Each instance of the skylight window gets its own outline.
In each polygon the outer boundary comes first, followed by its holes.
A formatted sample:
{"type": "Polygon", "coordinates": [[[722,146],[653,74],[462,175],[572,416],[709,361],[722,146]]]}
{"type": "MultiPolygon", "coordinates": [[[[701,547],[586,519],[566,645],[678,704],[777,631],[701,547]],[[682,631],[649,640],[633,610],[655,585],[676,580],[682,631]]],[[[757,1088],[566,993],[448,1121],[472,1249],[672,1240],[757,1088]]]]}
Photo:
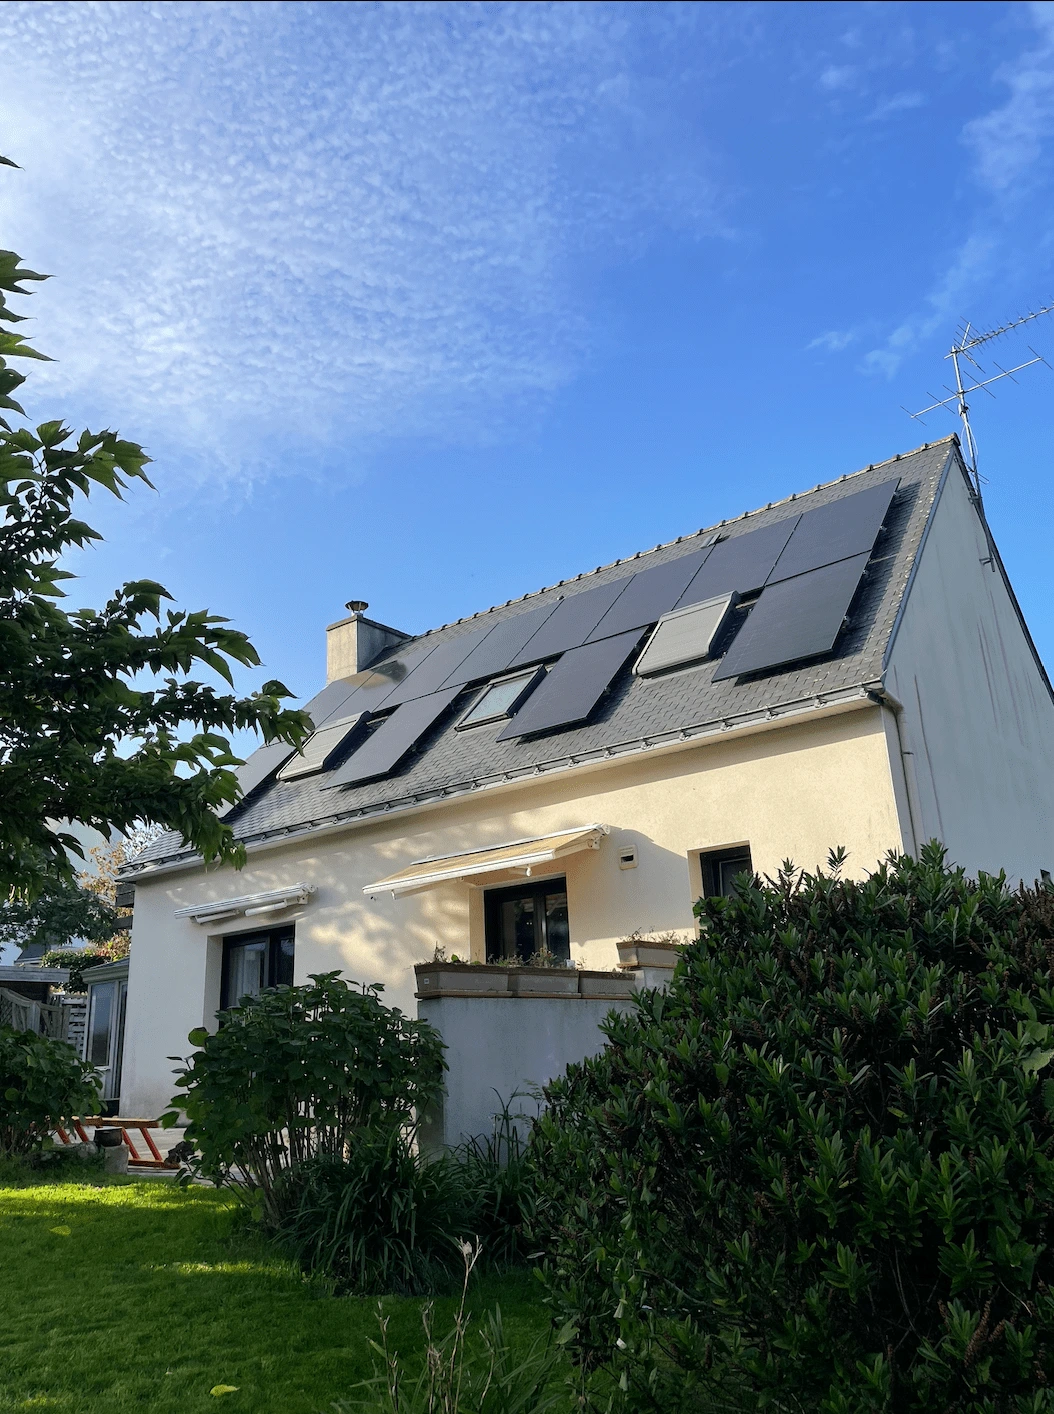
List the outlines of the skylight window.
{"type": "Polygon", "coordinates": [[[325,725],[313,733],[304,743],[300,750],[277,772],[277,779],[287,781],[324,771],[331,763],[366,714],[359,713],[325,725]]]}
{"type": "Polygon", "coordinates": [[[492,683],[487,687],[458,724],[459,730],[511,717],[534,687],[543,673],[536,668],[527,672],[492,683]]]}
{"type": "Polygon", "coordinates": [[[699,662],[712,656],[730,612],[738,601],[738,596],[734,591],[667,614],[658,622],[634,668],[634,673],[640,677],[699,662]]]}

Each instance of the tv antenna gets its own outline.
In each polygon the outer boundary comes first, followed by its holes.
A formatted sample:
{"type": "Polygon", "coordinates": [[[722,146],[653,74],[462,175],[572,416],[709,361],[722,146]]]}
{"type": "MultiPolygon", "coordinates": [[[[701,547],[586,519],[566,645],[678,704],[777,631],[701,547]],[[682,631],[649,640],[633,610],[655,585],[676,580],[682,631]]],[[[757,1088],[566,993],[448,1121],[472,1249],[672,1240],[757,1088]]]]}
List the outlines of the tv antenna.
{"type": "Polygon", "coordinates": [[[939,399],[930,394],[935,400],[927,407],[908,416],[920,421],[927,414],[941,408],[955,408],[963,426],[963,442],[974,495],[981,503],[981,480],[978,470],[977,447],[970,421],[970,407],[966,397],[982,389],[995,398],[989,386],[1007,377],[1016,382],[1015,374],[1037,363],[1051,366],[1043,356],[1029,346],[1030,359],[1010,369],[1004,369],[993,360],[997,373],[989,377],[974,356],[974,351],[1040,317],[1054,312],[1054,303],[1049,303],[1044,307],[1031,311],[1016,319],[980,334],[975,334],[968,320],[961,325],[954,343],[945,358],[952,361],[956,387],[944,385],[949,395],[939,399]],[[965,369],[965,382],[963,362],[973,366],[965,369]]]}

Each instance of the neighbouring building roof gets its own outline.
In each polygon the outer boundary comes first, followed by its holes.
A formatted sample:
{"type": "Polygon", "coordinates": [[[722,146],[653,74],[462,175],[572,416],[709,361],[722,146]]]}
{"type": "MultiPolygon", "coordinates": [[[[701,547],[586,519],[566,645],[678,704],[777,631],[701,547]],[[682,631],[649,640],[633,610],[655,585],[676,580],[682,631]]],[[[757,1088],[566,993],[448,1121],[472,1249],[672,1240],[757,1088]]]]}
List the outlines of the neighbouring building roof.
{"type": "MultiPolygon", "coordinates": [[[[392,810],[461,795],[499,783],[543,775],[594,760],[642,752],[719,729],[880,685],[884,658],[942,478],[959,459],[957,440],[952,436],[765,507],[424,634],[399,647],[401,654],[478,632],[536,608],[698,553],[717,533],[730,541],[899,478],[898,486],[833,650],[822,658],[721,679],[722,658],[652,678],[634,677],[632,655],[620,669],[594,712],[580,724],[534,736],[500,739],[506,720],[458,731],[457,724],[485,684],[479,680],[459,691],[448,689],[442,713],[416,743],[416,748],[386,776],[333,789],[334,769],[283,780],[270,773],[227,815],[237,837],[251,844],[387,813],[392,810]]],[[[165,834],[141,854],[124,874],[138,874],[156,864],[194,859],[175,834],[165,834]]],[[[331,685],[307,706],[319,727],[357,710],[354,697],[341,704],[331,685]]]]}

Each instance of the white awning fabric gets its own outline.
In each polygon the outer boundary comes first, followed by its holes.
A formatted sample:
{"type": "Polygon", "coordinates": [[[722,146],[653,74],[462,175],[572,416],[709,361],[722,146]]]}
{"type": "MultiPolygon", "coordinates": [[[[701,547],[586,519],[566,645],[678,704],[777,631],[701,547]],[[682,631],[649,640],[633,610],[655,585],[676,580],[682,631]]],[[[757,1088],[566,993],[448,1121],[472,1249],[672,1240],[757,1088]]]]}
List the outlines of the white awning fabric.
{"type": "Polygon", "coordinates": [[[391,875],[365,887],[362,892],[368,896],[389,891],[394,897],[431,888],[447,882],[517,869],[529,877],[535,866],[545,864],[586,849],[598,849],[609,827],[598,824],[590,824],[537,838],[521,840],[455,855],[434,857],[418,861],[391,875]]]}

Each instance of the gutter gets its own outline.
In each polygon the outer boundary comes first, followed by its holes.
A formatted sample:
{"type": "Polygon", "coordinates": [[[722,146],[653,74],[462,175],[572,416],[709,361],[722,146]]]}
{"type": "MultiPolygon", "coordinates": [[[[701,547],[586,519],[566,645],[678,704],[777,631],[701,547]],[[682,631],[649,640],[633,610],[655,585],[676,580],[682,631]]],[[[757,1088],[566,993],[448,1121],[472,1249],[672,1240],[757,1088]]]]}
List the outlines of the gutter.
{"type": "MultiPolygon", "coordinates": [[[[248,853],[257,853],[306,839],[347,832],[386,819],[417,816],[452,800],[466,799],[484,792],[509,792],[535,780],[604,769],[644,755],[663,756],[721,739],[739,738],[791,724],[822,719],[880,705],[884,688],[881,678],[854,686],[818,694],[785,703],[636,739],[606,747],[418,793],[403,800],[389,801],[332,816],[318,822],[281,828],[241,842],[248,853]]],[[[143,884],[157,877],[204,867],[197,854],[122,868],[121,876],[143,884]]]]}

